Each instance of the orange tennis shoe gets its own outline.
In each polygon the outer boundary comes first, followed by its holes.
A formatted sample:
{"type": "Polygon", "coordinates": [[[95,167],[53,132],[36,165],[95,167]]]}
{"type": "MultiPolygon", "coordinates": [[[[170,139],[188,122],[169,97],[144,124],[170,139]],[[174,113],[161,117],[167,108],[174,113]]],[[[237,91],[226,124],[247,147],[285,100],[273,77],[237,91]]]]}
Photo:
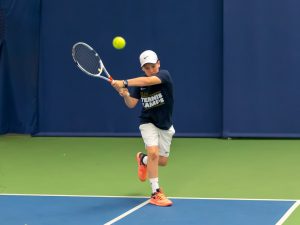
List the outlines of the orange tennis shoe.
{"type": "Polygon", "coordinates": [[[156,191],[154,194],[153,193],[149,202],[149,203],[154,205],[166,207],[167,206],[171,206],[173,204],[172,201],[169,200],[164,194],[161,190],[162,189],[157,189],[157,193],[156,191]]]}
{"type": "Polygon", "coordinates": [[[138,176],[141,182],[142,180],[142,182],[146,181],[147,177],[147,166],[142,163],[142,157],[143,153],[142,152],[138,152],[136,156],[136,158],[138,166],[138,176]]]}

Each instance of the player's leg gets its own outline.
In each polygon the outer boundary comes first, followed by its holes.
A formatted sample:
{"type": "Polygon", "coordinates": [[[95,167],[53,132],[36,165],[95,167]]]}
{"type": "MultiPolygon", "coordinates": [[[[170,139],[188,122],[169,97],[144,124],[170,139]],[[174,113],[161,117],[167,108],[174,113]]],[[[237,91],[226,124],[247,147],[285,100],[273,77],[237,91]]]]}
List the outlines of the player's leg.
{"type": "Polygon", "coordinates": [[[149,123],[147,124],[143,124],[140,126],[140,130],[146,147],[147,153],[147,163],[146,161],[148,175],[152,190],[152,193],[151,198],[149,202],[152,204],[160,206],[168,206],[172,205],[172,202],[168,199],[166,198],[161,189],[159,186],[158,177],[158,172],[159,150],[158,145],[159,133],[159,129],[154,126],[153,124],[149,123]]]}
{"type": "Polygon", "coordinates": [[[160,206],[168,206],[172,205],[172,203],[164,194],[162,190],[159,185],[159,181],[158,174],[159,174],[158,169],[158,165],[160,157],[159,154],[159,150],[158,146],[146,146],[148,158],[147,167],[148,175],[152,190],[152,193],[151,198],[149,202],[152,204],[160,206]]]}
{"type": "MultiPolygon", "coordinates": [[[[164,166],[167,165],[170,152],[170,147],[173,135],[174,135],[175,131],[173,127],[173,126],[168,130],[162,130],[157,128],[159,133],[159,158],[158,163],[160,166],[164,166]]],[[[156,193],[152,194],[152,196],[150,200],[150,203],[158,205],[163,206],[168,206],[172,205],[172,201],[169,200],[163,193],[161,188],[159,188],[156,193]],[[159,201],[157,199],[164,199],[159,201]],[[157,204],[156,201],[160,202],[157,204]]]]}
{"type": "Polygon", "coordinates": [[[173,126],[168,130],[159,130],[159,166],[166,166],[168,162],[170,152],[170,148],[173,136],[175,134],[175,130],[173,126]]]}
{"type": "MultiPolygon", "coordinates": [[[[150,123],[146,124],[143,124],[139,127],[143,140],[145,144],[146,150],[147,148],[147,146],[158,146],[158,133],[156,130],[154,125],[150,123]]],[[[145,181],[147,178],[147,170],[148,158],[147,154],[141,153],[143,152],[138,152],[136,156],[136,158],[138,166],[138,176],[141,181],[145,181]]]]}
{"type": "MultiPolygon", "coordinates": [[[[158,167],[159,155],[159,151],[158,146],[146,146],[147,154],[147,168],[149,180],[153,179],[154,178],[158,178],[158,167]]],[[[156,188],[152,190],[155,190],[159,188],[159,187],[156,188]]]]}
{"type": "MultiPolygon", "coordinates": [[[[159,166],[166,166],[168,162],[170,151],[170,147],[173,135],[175,134],[175,130],[173,126],[168,130],[167,131],[163,130],[160,130],[159,137],[159,163],[158,161],[159,166]]],[[[147,166],[148,157],[147,154],[141,153],[143,152],[138,152],[136,158],[137,156],[138,165],[141,165],[143,171],[143,166],[147,166]]],[[[144,181],[144,179],[141,180],[144,181]]]]}

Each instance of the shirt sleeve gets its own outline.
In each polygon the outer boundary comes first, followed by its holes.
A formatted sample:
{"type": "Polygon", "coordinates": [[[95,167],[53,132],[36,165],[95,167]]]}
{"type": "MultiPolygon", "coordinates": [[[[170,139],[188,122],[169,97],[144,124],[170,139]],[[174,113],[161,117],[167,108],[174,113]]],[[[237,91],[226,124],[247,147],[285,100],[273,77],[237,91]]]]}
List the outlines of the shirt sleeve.
{"type": "Polygon", "coordinates": [[[138,99],[140,99],[141,98],[140,93],[140,87],[132,87],[129,92],[131,97],[138,99]]]}
{"type": "Polygon", "coordinates": [[[171,80],[169,72],[166,70],[160,70],[157,74],[156,76],[160,79],[162,83],[169,83],[171,80]]]}

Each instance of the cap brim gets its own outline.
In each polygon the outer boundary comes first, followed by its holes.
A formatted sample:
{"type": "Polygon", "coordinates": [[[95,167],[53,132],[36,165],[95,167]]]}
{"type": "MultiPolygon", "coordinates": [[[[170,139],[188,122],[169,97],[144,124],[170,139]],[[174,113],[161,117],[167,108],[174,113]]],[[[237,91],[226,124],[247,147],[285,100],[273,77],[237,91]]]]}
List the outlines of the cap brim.
{"type": "Polygon", "coordinates": [[[146,64],[150,63],[151,64],[156,64],[158,60],[154,61],[155,60],[150,60],[148,61],[142,63],[144,64],[141,64],[141,68],[142,67],[146,64]]]}

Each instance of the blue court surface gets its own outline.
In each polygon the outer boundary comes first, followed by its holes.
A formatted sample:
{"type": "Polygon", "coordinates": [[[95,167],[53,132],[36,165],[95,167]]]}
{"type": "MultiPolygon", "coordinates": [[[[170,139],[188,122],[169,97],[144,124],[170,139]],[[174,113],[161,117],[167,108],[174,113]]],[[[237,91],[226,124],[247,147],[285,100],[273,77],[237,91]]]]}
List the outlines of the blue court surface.
{"type": "Polygon", "coordinates": [[[147,198],[137,197],[123,197],[71,196],[49,196],[27,195],[8,195],[2,194],[0,197],[0,225],[78,225],[123,224],[129,225],[140,224],[151,225],[149,224],[164,225],[168,224],[177,225],[187,224],[208,225],[270,225],[281,224],[280,220],[300,202],[289,200],[251,200],[229,199],[200,199],[171,198],[174,204],[172,207],[159,207],[147,204],[147,198]]]}

